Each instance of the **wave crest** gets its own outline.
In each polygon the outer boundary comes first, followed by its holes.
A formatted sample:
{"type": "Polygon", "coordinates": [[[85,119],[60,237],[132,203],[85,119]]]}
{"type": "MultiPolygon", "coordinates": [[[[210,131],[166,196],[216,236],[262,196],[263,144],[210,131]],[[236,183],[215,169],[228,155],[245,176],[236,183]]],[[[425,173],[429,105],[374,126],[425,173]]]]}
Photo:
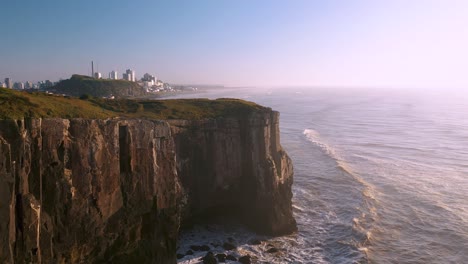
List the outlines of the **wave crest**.
{"type": "Polygon", "coordinates": [[[359,174],[352,169],[351,165],[347,163],[344,159],[342,159],[337,150],[331,146],[323,139],[318,131],[311,129],[305,129],[303,133],[307,139],[309,141],[323,150],[325,154],[334,160],[338,169],[342,171],[345,175],[349,175],[353,180],[353,181],[358,183],[362,186],[361,193],[363,199],[363,203],[358,209],[361,213],[353,219],[353,229],[358,237],[360,238],[357,247],[361,249],[365,249],[367,245],[371,243],[373,224],[375,223],[377,216],[377,210],[376,206],[378,202],[376,197],[377,193],[374,187],[363,179],[359,174]]]}
{"type": "Polygon", "coordinates": [[[355,176],[354,172],[348,164],[342,159],[340,157],[335,149],[325,142],[325,140],[321,137],[319,132],[315,130],[311,129],[305,129],[303,133],[310,142],[317,146],[321,149],[331,158],[337,163],[337,167],[344,172],[353,176],[355,176]]]}
{"type": "Polygon", "coordinates": [[[311,129],[304,129],[303,133],[309,141],[313,143],[320,148],[325,151],[327,155],[328,155],[332,158],[338,160],[335,150],[323,141],[318,131],[311,129]]]}

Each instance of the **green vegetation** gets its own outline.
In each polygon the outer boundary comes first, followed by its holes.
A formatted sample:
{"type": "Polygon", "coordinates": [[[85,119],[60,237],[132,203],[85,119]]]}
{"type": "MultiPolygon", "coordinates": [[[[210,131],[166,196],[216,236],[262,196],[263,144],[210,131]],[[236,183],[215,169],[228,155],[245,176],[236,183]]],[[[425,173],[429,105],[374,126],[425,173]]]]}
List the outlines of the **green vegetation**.
{"type": "Polygon", "coordinates": [[[61,81],[51,89],[57,93],[61,93],[73,96],[80,96],[85,94],[97,97],[107,97],[111,96],[120,97],[129,97],[142,96],[146,94],[145,90],[136,83],[124,80],[118,80],[96,79],[87,76],[79,75],[74,75],[69,79],[61,81]]]}
{"type": "Polygon", "coordinates": [[[0,119],[43,118],[50,118],[54,117],[65,118],[92,118],[101,119],[115,117],[158,119],[188,119],[188,120],[209,118],[226,117],[241,117],[256,111],[263,111],[268,109],[254,103],[236,99],[219,99],[215,100],[203,99],[147,100],[118,99],[112,100],[92,97],[88,95],[78,98],[53,95],[42,93],[31,93],[15,91],[10,89],[0,88],[0,119]]]}

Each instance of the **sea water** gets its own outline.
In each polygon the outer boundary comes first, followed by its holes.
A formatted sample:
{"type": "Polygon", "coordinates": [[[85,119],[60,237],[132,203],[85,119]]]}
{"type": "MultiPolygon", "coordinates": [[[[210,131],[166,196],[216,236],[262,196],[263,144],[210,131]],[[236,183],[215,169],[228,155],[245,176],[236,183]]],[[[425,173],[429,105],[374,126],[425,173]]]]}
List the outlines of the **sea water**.
{"type": "MultiPolygon", "coordinates": [[[[275,89],[239,88],[212,90],[197,94],[180,96],[210,98],[229,97],[250,100],[269,107],[280,112],[281,143],[294,163],[293,208],[299,231],[294,234],[276,238],[258,236],[239,226],[198,226],[181,234],[178,253],[185,253],[191,245],[209,245],[214,253],[228,253],[238,256],[249,254],[256,263],[468,263],[468,96],[460,91],[428,91],[424,90],[293,88],[284,87],[275,89]],[[234,240],[238,247],[235,251],[225,251],[219,246],[228,239],[234,240]],[[262,245],[249,245],[253,238],[263,240],[262,245]],[[280,249],[277,253],[266,253],[271,246],[280,249]]],[[[200,263],[200,258],[207,252],[196,252],[180,259],[178,263],[200,263]]]]}

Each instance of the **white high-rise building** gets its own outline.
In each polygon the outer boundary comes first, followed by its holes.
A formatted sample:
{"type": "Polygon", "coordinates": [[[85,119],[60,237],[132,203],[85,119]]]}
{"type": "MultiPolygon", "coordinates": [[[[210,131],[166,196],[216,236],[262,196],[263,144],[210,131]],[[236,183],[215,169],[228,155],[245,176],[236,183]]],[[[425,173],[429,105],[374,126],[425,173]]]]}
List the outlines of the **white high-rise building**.
{"type": "Polygon", "coordinates": [[[128,69],[127,68],[126,73],[123,74],[123,79],[134,82],[136,81],[135,71],[131,70],[132,69],[128,69]]]}
{"type": "Polygon", "coordinates": [[[102,77],[102,74],[98,72],[94,73],[94,78],[99,79],[103,78],[102,77]]]}
{"type": "Polygon", "coordinates": [[[109,74],[109,79],[116,80],[118,79],[118,75],[117,71],[111,71],[109,74]]]}
{"type": "Polygon", "coordinates": [[[13,88],[13,81],[9,78],[5,78],[5,82],[6,88],[11,88],[9,89],[13,88]]]}
{"type": "Polygon", "coordinates": [[[24,88],[24,83],[20,82],[16,82],[15,84],[14,82],[13,88],[17,90],[23,90],[24,88]]]}
{"type": "Polygon", "coordinates": [[[33,84],[29,81],[27,81],[24,86],[25,89],[32,89],[33,88],[33,84]]]}
{"type": "Polygon", "coordinates": [[[2,88],[6,88],[6,84],[2,82],[0,82],[0,87],[2,88]]]}

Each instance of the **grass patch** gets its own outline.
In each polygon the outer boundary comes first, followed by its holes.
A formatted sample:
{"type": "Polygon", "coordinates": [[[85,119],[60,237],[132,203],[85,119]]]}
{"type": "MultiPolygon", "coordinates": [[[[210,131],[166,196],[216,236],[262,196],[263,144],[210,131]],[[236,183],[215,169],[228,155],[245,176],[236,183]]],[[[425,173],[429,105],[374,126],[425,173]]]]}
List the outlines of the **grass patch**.
{"type": "Polygon", "coordinates": [[[81,99],[73,97],[66,97],[41,93],[31,93],[16,91],[10,89],[0,88],[0,119],[45,118],[85,118],[102,119],[116,117],[157,119],[184,119],[191,120],[222,117],[240,117],[248,115],[252,112],[268,110],[266,108],[251,102],[235,99],[224,98],[215,100],[203,99],[148,100],[122,99],[110,100],[88,96],[81,99]]]}

